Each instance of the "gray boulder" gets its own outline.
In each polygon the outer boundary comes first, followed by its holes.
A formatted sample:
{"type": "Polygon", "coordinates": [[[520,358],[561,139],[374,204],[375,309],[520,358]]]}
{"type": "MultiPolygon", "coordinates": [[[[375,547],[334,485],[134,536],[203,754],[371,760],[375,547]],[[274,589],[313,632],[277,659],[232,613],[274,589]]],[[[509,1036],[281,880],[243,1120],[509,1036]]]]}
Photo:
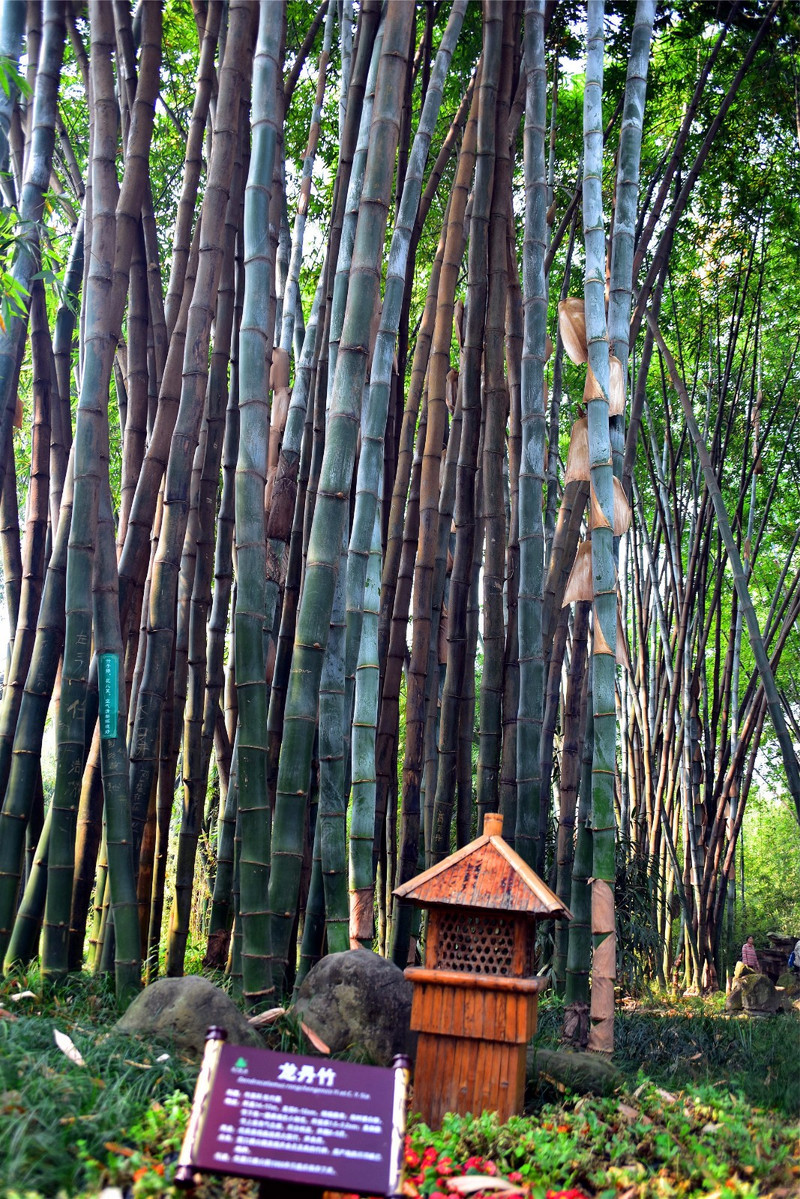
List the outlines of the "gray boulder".
{"type": "Polygon", "coordinates": [[[776,986],[783,989],[785,993],[791,1000],[800,997],[800,976],[793,971],[787,970],[779,976],[776,986]]]}
{"type": "Polygon", "coordinates": [[[775,987],[769,978],[760,974],[743,977],[741,990],[742,1004],[742,1010],[750,1015],[757,1015],[772,1014],[778,1011],[780,1007],[780,1000],[775,987]]]}
{"type": "Polygon", "coordinates": [[[623,1084],[623,1077],[607,1058],[599,1054],[569,1050],[557,1051],[531,1048],[527,1052],[526,1077],[529,1085],[536,1085],[540,1077],[582,1094],[610,1095],[623,1084]]]}
{"type": "Polygon", "coordinates": [[[391,962],[367,950],[357,949],[329,955],[321,959],[309,972],[299,989],[294,1009],[299,1018],[317,1034],[334,1053],[350,1050],[363,1054],[371,1063],[388,1067],[396,1054],[413,1054],[414,1042],[409,1028],[413,988],[400,969],[391,962]]]}
{"type": "Polygon", "coordinates": [[[264,1043],[229,997],[219,988],[200,976],[159,979],[140,993],[114,1027],[115,1032],[171,1041],[176,1049],[194,1055],[202,1054],[208,1027],[214,1025],[226,1029],[230,1043],[264,1048],[264,1043]]]}
{"type": "Polygon", "coordinates": [[[734,980],[730,991],[726,997],[724,1007],[726,1012],[742,1012],[742,988],[738,980],[734,980]]]}

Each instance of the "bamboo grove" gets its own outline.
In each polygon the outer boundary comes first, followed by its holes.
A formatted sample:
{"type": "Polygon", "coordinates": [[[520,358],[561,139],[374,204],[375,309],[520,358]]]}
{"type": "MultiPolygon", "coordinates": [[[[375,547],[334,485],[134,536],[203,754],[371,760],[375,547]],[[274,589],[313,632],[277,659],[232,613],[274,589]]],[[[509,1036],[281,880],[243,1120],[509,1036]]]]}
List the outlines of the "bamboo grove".
{"type": "Polygon", "coordinates": [[[425,930],[392,890],[475,835],[487,811],[502,811],[505,836],[572,908],[570,927],[542,931],[541,961],[567,999],[568,1036],[610,1051],[617,963],[705,988],[718,984],[737,900],[736,852],[747,799],[764,762],[800,812],[794,627],[800,605],[797,504],[797,332],[789,317],[800,218],[787,181],[797,172],[796,12],[778,0],[705,5],[534,0],[431,1],[162,0],[5,0],[0,9],[0,178],[4,251],[0,340],[0,544],[9,632],[0,720],[0,946],[7,971],[36,957],[52,983],[81,968],[113,972],[122,998],[159,973],[181,974],[190,940],[203,937],[207,963],[226,969],[251,1007],[291,990],[321,954],[364,945],[406,964],[425,930]],[[42,746],[55,733],[54,779],[42,746]]]}

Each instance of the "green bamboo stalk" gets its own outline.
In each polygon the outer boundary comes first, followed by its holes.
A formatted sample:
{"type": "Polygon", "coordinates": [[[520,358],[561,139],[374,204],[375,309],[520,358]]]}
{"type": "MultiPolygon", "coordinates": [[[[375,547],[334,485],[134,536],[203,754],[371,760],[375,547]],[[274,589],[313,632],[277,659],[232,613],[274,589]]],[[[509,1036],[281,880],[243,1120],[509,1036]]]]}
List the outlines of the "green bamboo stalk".
{"type": "Polygon", "coordinates": [[[232,896],[234,873],[234,841],[238,809],[238,744],[235,738],[232,753],[231,768],[225,800],[219,822],[217,844],[217,867],[212,899],[212,907],[209,925],[209,938],[216,933],[225,932],[230,933],[234,915],[232,896]]]}
{"type": "MultiPolygon", "coordinates": [[[[242,238],[236,238],[234,317],[230,362],[230,374],[222,457],[222,488],[216,524],[216,541],[214,553],[214,590],[208,632],[206,690],[202,736],[209,755],[211,746],[224,739],[227,744],[227,756],[230,761],[232,740],[222,715],[222,700],[225,684],[225,657],[229,610],[233,585],[233,548],[235,513],[235,474],[238,455],[239,421],[238,405],[239,381],[238,331],[240,327],[244,285],[244,272],[242,238]]],[[[216,754],[218,768],[225,769],[225,754],[218,750],[216,754]]]]}
{"type": "Polygon", "coordinates": [[[53,839],[48,864],[48,887],[43,934],[42,967],[44,976],[56,979],[67,970],[67,894],[71,894],[76,810],[85,749],[88,668],[91,649],[92,613],[87,590],[92,574],[99,488],[108,469],[107,401],[114,346],[120,328],[135,228],[141,206],[141,191],[149,153],[161,46],[161,10],[155,5],[144,10],[141,64],[129,138],[129,151],[119,196],[115,164],[117,126],[111,53],[114,42],[112,15],[103,3],[92,6],[92,91],[95,120],[92,157],[92,234],[90,264],[85,289],[84,360],[75,439],[75,489],[67,562],[67,611],[61,704],[59,709],[57,774],[53,803],[53,839]]]}
{"type": "Polygon", "coordinates": [[[434,863],[433,831],[437,820],[437,798],[440,805],[440,821],[448,830],[451,824],[454,793],[437,797],[437,777],[442,755],[457,753],[459,705],[463,695],[454,695],[445,689],[448,680],[446,675],[447,651],[440,662],[440,647],[447,645],[451,620],[449,579],[447,568],[448,560],[452,561],[454,537],[451,533],[456,496],[462,427],[463,381],[458,372],[452,372],[447,384],[450,390],[455,383],[455,407],[450,425],[440,491],[438,540],[432,586],[432,603],[428,677],[436,676],[437,702],[432,706],[430,692],[426,692],[427,711],[426,744],[425,801],[423,806],[425,862],[429,866],[434,863]],[[436,715],[436,728],[433,732],[430,727],[433,717],[432,708],[436,715]]]}
{"type": "Polygon", "coordinates": [[[359,11],[359,36],[349,84],[347,110],[340,145],[333,197],[333,211],[325,263],[324,304],[320,322],[320,345],[315,393],[312,448],[304,502],[303,555],[306,556],[324,450],[325,432],[325,413],[333,371],[329,364],[329,353],[333,300],[334,276],[338,267],[340,247],[356,149],[360,134],[362,108],[367,86],[367,78],[374,55],[375,42],[380,32],[381,4],[376,0],[365,0],[359,11]]]}
{"type": "MultiPolygon", "coordinates": [[[[571,884],[575,854],[574,834],[587,708],[589,673],[586,668],[586,659],[589,613],[589,603],[581,602],[576,604],[573,628],[568,683],[564,711],[564,725],[560,775],[560,804],[556,859],[556,893],[566,907],[571,905],[571,884]]],[[[565,921],[556,921],[553,964],[557,991],[564,994],[570,927],[565,921]]],[[[585,826],[578,834],[586,840],[585,826]]]]}
{"type": "Polygon", "coordinates": [[[346,822],[347,790],[345,782],[345,751],[349,746],[345,712],[345,612],[346,544],[343,536],[342,551],[334,592],[329,631],[320,679],[319,706],[319,799],[317,821],[321,866],[325,903],[325,929],[328,952],[340,952],[349,948],[349,906],[347,885],[347,839],[346,822]]]}
{"type": "Polygon", "coordinates": [[[524,327],[521,291],[514,240],[513,220],[508,219],[509,288],[506,319],[506,355],[509,397],[508,465],[510,513],[506,571],[506,597],[507,619],[505,655],[505,682],[503,698],[503,738],[500,789],[500,810],[504,818],[505,839],[513,846],[515,837],[517,800],[517,716],[519,701],[518,609],[519,567],[519,479],[521,463],[521,359],[524,327]]]}
{"type": "Polygon", "coordinates": [[[117,714],[115,735],[101,737],[100,742],[109,887],[115,938],[115,990],[118,1002],[127,1003],[140,988],[140,938],[134,867],[131,851],[131,819],[128,786],[128,769],[124,672],[122,668],[122,641],[120,627],[114,526],[107,476],[100,498],[94,595],[95,652],[117,659],[117,714]]]}
{"type": "MultiPolygon", "coordinates": [[[[427,438],[427,396],[424,396],[410,476],[406,517],[401,529],[402,545],[397,571],[396,587],[387,648],[382,656],[379,624],[379,661],[386,661],[382,686],[376,747],[376,766],[377,782],[373,870],[380,885],[378,904],[379,953],[385,950],[387,921],[386,896],[391,910],[391,889],[386,886],[387,880],[394,877],[395,836],[393,826],[396,821],[397,770],[396,753],[399,729],[401,680],[407,651],[407,630],[419,533],[420,495],[423,456],[427,438]]],[[[380,588],[382,601],[385,584],[385,564],[380,588]]]]}
{"type": "MultiPolygon", "coordinates": [[[[424,310],[416,341],[398,448],[397,465],[391,501],[381,586],[378,634],[378,660],[383,664],[379,724],[376,746],[376,831],[383,826],[399,722],[399,688],[405,653],[405,638],[419,525],[419,486],[427,423],[427,411],[419,412],[436,315],[437,299],[451,206],[449,199],[431,272],[424,310]]],[[[374,850],[373,859],[377,867],[377,854],[374,850]]]]}
{"type": "Polygon", "coordinates": [[[247,1004],[256,1005],[272,992],[270,917],[264,903],[269,880],[270,827],[266,780],[267,689],[264,632],[273,623],[267,605],[264,505],[269,421],[268,394],[269,341],[267,308],[272,284],[273,267],[267,237],[278,128],[276,102],[281,40],[285,12],[283,5],[261,6],[253,73],[252,150],[244,207],[245,283],[242,320],[239,335],[239,400],[240,432],[236,479],[236,522],[237,590],[235,610],[235,652],[238,711],[239,814],[242,840],[239,868],[243,987],[247,1004]]]}
{"type": "Polygon", "coordinates": [[[684,381],[653,317],[647,312],[647,320],[666,363],[672,384],[679,396],[687,425],[699,457],[706,486],[713,504],[722,540],[729,557],[737,594],[748,629],[753,654],[766,697],[769,711],[780,746],[790,792],[800,821],[800,768],[787,726],[775,680],[764,644],[739,553],[731,529],[715,470],[696,420],[684,381]]]}
{"type": "MultiPolygon", "coordinates": [[[[65,40],[64,8],[57,0],[46,0],[43,12],[43,36],[34,92],[31,137],[25,177],[21,192],[19,215],[21,234],[17,239],[10,272],[19,291],[22,315],[11,314],[5,328],[0,331],[0,446],[9,447],[16,406],[16,381],[27,332],[32,280],[40,265],[39,227],[44,212],[45,194],[49,187],[55,136],[58,91],[65,40]]],[[[0,20],[0,35],[12,61],[19,58],[20,14],[12,15],[8,10],[24,5],[5,5],[0,20]]],[[[0,110],[0,156],[6,157],[11,110],[14,102],[13,89],[9,89],[9,106],[0,110]]],[[[0,457],[0,492],[3,487],[8,458],[4,452],[0,457]]]]}
{"type": "Polygon", "coordinates": [[[47,863],[49,854],[52,805],[47,809],[30,870],[16,916],[12,934],[5,949],[3,965],[3,972],[8,975],[18,964],[26,965],[35,958],[44,911],[47,881],[47,863]]]}
{"type": "Polygon", "coordinates": [[[211,598],[214,518],[222,448],[222,431],[235,304],[234,286],[236,233],[242,208],[241,158],[237,153],[227,210],[224,258],[217,300],[214,342],[207,385],[205,415],[194,463],[189,517],[184,542],[178,592],[178,617],[173,684],[173,710],[171,716],[171,748],[166,766],[159,765],[159,790],[164,772],[164,785],[171,788],[183,733],[182,762],[183,786],[182,813],[174,875],[174,900],[171,907],[166,969],[170,976],[182,975],[190,925],[198,842],[202,828],[213,728],[203,737],[206,670],[206,617],[211,598]]]}
{"type": "Polygon", "coordinates": [[[356,146],[348,181],[341,236],[335,266],[328,335],[328,363],[326,412],[330,407],[337,359],[345,314],[361,195],[363,190],[371,132],[375,93],[384,31],[380,26],[372,50],[361,112],[356,146]]]}
{"type": "Polygon", "coordinates": [[[383,303],[370,374],[369,396],[362,421],[361,444],[356,483],[356,495],[347,566],[347,654],[345,666],[347,686],[345,713],[352,711],[352,692],[359,649],[364,584],[383,465],[384,441],[392,374],[414,226],[422,189],[422,180],[431,140],[440,108],[445,78],[462,25],[466,3],[455,0],[437,55],[411,151],[389,252],[383,303]]]}
{"type": "Polygon", "coordinates": [[[525,205],[525,231],[523,247],[523,348],[521,368],[521,467],[519,481],[519,594],[518,598],[519,706],[517,726],[517,808],[515,848],[527,862],[534,864],[534,841],[538,825],[540,804],[547,801],[541,793],[540,747],[545,676],[542,637],[543,545],[542,508],[546,446],[544,406],[544,371],[547,301],[545,270],[547,187],[545,160],[546,85],[544,50],[544,3],[540,0],[527,0],[525,14],[525,64],[527,71],[526,104],[524,133],[525,205]]]}
{"type": "Polygon", "coordinates": [[[95,115],[92,161],[92,236],[90,262],[85,291],[84,367],[76,422],[74,499],[67,558],[66,585],[66,626],[61,698],[57,730],[57,773],[52,805],[52,833],[47,875],[47,893],[42,940],[42,971],[45,978],[55,980],[67,972],[69,916],[73,877],[75,828],[84,758],[86,698],[92,640],[92,613],[89,589],[93,573],[99,489],[104,464],[107,472],[108,451],[105,401],[112,367],[112,349],[109,334],[115,314],[108,305],[115,253],[117,184],[115,164],[117,126],[113,102],[114,82],[111,55],[113,47],[113,12],[99,4],[91,12],[92,58],[92,81],[95,115]]]}
{"type": "Polygon", "coordinates": [[[604,30],[604,0],[589,0],[587,31],[587,61],[584,100],[584,170],[583,193],[586,257],[584,295],[589,364],[596,381],[587,406],[592,502],[593,648],[592,671],[594,742],[592,769],[592,918],[593,948],[590,1049],[612,1053],[614,1036],[614,979],[616,975],[616,943],[614,918],[615,842],[614,782],[616,735],[615,686],[615,657],[617,614],[613,535],[613,476],[608,411],[609,366],[605,303],[605,237],[602,201],[602,98],[604,30]]]}
{"type": "Polygon", "coordinates": [[[378,621],[381,567],[381,534],[380,515],[376,507],[373,525],[373,532],[364,590],[362,626],[355,684],[352,742],[352,781],[349,853],[350,929],[351,945],[356,943],[371,950],[373,941],[375,891],[373,867],[373,854],[377,785],[375,752],[380,682],[380,668],[378,660],[378,621]]]}
{"type": "MultiPolygon", "coordinates": [[[[621,361],[623,378],[627,382],[634,247],[638,206],[641,145],[651,41],[656,10],[656,0],[638,0],[628,60],[627,76],[619,142],[609,288],[608,333],[610,350],[621,361]]],[[[622,478],[625,431],[625,414],[611,418],[610,430],[615,476],[622,478]]]]}
{"type": "Polygon", "coordinates": [[[484,378],[484,425],[482,455],[483,477],[483,508],[485,520],[485,558],[483,574],[483,667],[480,686],[480,734],[477,773],[477,799],[479,811],[499,811],[503,715],[502,711],[505,631],[504,594],[507,536],[504,497],[506,434],[509,411],[509,398],[505,375],[504,345],[508,287],[508,199],[512,189],[512,164],[508,141],[503,135],[508,123],[514,67],[514,50],[519,38],[519,15],[512,5],[504,8],[502,60],[496,110],[496,156],[488,241],[488,289],[486,307],[484,378]]]}
{"type": "Polygon", "coordinates": [[[76,826],[75,857],[69,932],[69,971],[82,970],[86,929],[92,889],[95,883],[97,862],[102,834],[103,814],[103,796],[100,757],[99,723],[95,722],[91,745],[83,774],[76,826]]]}
{"type": "MultiPolygon", "coordinates": [[[[10,133],[11,122],[19,91],[15,80],[9,79],[7,91],[0,88],[0,177],[3,192],[9,205],[13,205],[16,201],[13,178],[11,174],[10,133]]],[[[27,6],[21,3],[8,3],[3,5],[0,15],[0,56],[17,71],[22,50],[25,30],[27,6]]]]}
{"type": "MultiPolygon", "coordinates": [[[[226,413],[228,398],[228,370],[235,313],[235,272],[236,212],[241,208],[241,164],[237,162],[228,213],[227,242],[219,290],[214,342],[207,388],[205,442],[197,506],[196,563],[191,602],[188,649],[188,685],[184,719],[183,751],[184,757],[183,773],[187,811],[201,813],[204,804],[214,732],[212,721],[219,710],[218,693],[211,694],[211,676],[213,671],[216,689],[220,687],[228,597],[219,596],[224,615],[218,608],[212,619],[222,623],[222,636],[215,634],[217,661],[212,664],[207,658],[206,626],[212,598],[211,582],[215,564],[214,528],[220,467],[223,456],[223,440],[229,446],[226,413]]],[[[233,530],[228,526],[223,535],[226,540],[233,530]]],[[[212,631],[209,627],[208,644],[210,649],[212,631]]],[[[188,919],[184,919],[183,925],[188,932],[188,919]]]]}
{"type": "Polygon", "coordinates": [[[591,896],[589,879],[592,868],[592,836],[588,823],[591,815],[592,795],[591,771],[594,748],[592,686],[591,670],[586,671],[586,701],[583,709],[586,725],[584,734],[577,818],[577,832],[572,870],[569,907],[573,917],[569,927],[565,988],[565,1036],[570,1022],[573,1028],[584,1026],[579,1037],[572,1032],[570,1040],[581,1048],[585,1047],[588,1019],[584,1022],[581,1012],[588,1017],[589,991],[589,967],[591,952],[591,896]]]}
{"type": "MultiPolygon", "coordinates": [[[[153,565],[145,663],[139,692],[131,744],[131,796],[135,851],[139,844],[156,765],[157,730],[169,672],[174,631],[179,567],[188,516],[192,463],[204,407],[209,366],[208,349],[224,248],[226,212],[239,137],[240,93],[249,68],[252,32],[249,5],[235,0],[230,7],[227,43],[220,76],[213,143],[201,220],[201,239],[197,275],[187,318],[179,405],[165,477],[164,509],[157,551],[153,565]]],[[[133,504],[126,543],[120,559],[121,607],[124,617],[126,600],[122,593],[123,575],[137,577],[141,515],[136,510],[143,479],[151,477],[146,458],[133,504]]],[[[159,406],[160,410],[171,364],[168,360],[159,406]]],[[[150,451],[160,439],[154,428],[150,451]]],[[[152,513],[155,501],[143,502],[152,513]]]]}
{"type": "Polygon", "coordinates": [[[0,793],[5,793],[10,768],[13,738],[35,641],[36,625],[40,605],[49,508],[48,494],[51,422],[51,352],[44,289],[40,279],[33,282],[31,321],[32,382],[34,403],[27,510],[18,616],[16,621],[10,667],[5,676],[0,711],[0,793]]]}
{"type": "Polygon", "coordinates": [[[131,269],[127,318],[127,356],[125,376],[125,390],[126,406],[123,433],[122,466],[120,485],[119,520],[118,541],[123,545],[128,517],[144,455],[146,441],[149,391],[148,354],[148,301],[144,239],[140,228],[137,234],[131,269]]]}
{"type": "Polygon", "coordinates": [[[287,699],[274,822],[269,901],[273,914],[273,950],[279,969],[285,969],[298,890],[313,741],[322,659],[328,634],[339,551],[348,513],[348,500],[354,465],[360,404],[366,373],[365,347],[368,343],[372,315],[379,301],[380,267],[398,132],[398,116],[413,8],[403,0],[387,10],[372,129],[351,269],[351,278],[333,389],[324,456],[307,557],[305,585],[299,608],[292,672],[287,699]]]}
{"type": "Polygon", "coordinates": [[[330,57],[335,11],[335,6],[331,4],[326,15],[322,47],[319,58],[316,91],[308,138],[304,156],[289,262],[285,285],[282,290],[283,301],[281,330],[279,342],[280,346],[287,354],[291,354],[295,320],[295,311],[300,299],[299,280],[309,199],[311,191],[313,170],[320,132],[326,75],[330,57]]]}
{"type": "Polygon", "coordinates": [[[339,107],[339,131],[340,141],[343,137],[349,99],[349,88],[351,72],[353,41],[353,7],[352,0],[341,0],[340,9],[341,15],[340,34],[341,73],[339,107]]]}
{"type": "Polygon", "coordinates": [[[167,335],[171,335],[176,323],[183,293],[191,239],[191,230],[195,215],[197,192],[203,164],[203,145],[214,80],[214,62],[223,8],[222,0],[210,0],[205,13],[205,23],[200,40],[200,51],[195,82],[195,100],[188,128],[181,191],[177,202],[169,278],[164,305],[167,335]]]}
{"type": "Polygon", "coordinates": [[[0,498],[0,549],[9,631],[9,639],[6,652],[5,675],[9,673],[19,611],[22,585],[22,562],[20,538],[19,511],[17,501],[17,480],[13,441],[9,441],[5,454],[6,462],[6,478],[0,498]]]}
{"type": "MultiPolygon", "coordinates": [[[[403,770],[401,829],[397,883],[408,880],[418,871],[421,772],[424,758],[425,694],[431,627],[435,561],[439,540],[439,474],[448,414],[446,396],[449,369],[456,287],[466,239],[464,220],[476,154],[479,103],[477,88],[461,148],[452,190],[428,368],[425,439],[421,450],[422,458],[420,478],[419,523],[413,574],[413,613],[411,659],[408,672],[406,706],[406,741],[403,770]]],[[[392,953],[398,963],[405,966],[411,915],[409,905],[395,906],[392,918],[392,953]],[[403,911],[402,929],[397,917],[403,911]]],[[[379,779],[386,774],[379,756],[379,779]]],[[[391,682],[387,671],[385,687],[391,682]]]]}
{"type": "Polygon", "coordinates": [[[311,967],[321,958],[325,932],[325,905],[321,855],[321,834],[319,820],[314,825],[311,875],[304,918],[298,966],[294,987],[295,995],[311,967]]]}
{"type": "Polygon", "coordinates": [[[25,829],[30,815],[41,749],[41,742],[64,640],[65,580],[67,547],[72,511],[73,487],[72,456],[71,454],[59,523],[44,586],[33,653],[15,730],[9,781],[0,815],[0,953],[5,954],[12,930],[24,848],[25,829]]]}
{"type": "Polygon", "coordinates": [[[53,451],[51,462],[50,504],[52,528],[57,528],[62,494],[67,474],[67,462],[72,441],[71,410],[71,359],[72,341],[76,324],[83,268],[85,236],[85,217],[83,208],[73,238],[64,278],[64,292],[55,317],[52,344],[54,366],[57,383],[52,415],[53,451]]]}
{"type": "MultiPolygon", "coordinates": [[[[476,808],[473,784],[473,765],[472,754],[475,736],[476,692],[475,681],[480,612],[480,576],[483,547],[483,519],[479,517],[474,541],[472,575],[467,605],[465,648],[465,677],[463,703],[459,714],[456,795],[456,846],[460,848],[471,840],[482,826],[483,814],[476,808]]],[[[482,489],[481,470],[479,466],[476,478],[476,489],[479,495],[482,489]]]]}

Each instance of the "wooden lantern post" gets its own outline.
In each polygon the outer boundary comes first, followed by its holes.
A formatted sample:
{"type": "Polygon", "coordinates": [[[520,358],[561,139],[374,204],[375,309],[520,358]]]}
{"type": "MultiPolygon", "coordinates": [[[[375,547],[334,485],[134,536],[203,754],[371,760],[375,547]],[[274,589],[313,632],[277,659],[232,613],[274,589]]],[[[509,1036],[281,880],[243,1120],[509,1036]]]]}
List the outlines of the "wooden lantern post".
{"type": "Polygon", "coordinates": [[[424,966],[405,969],[414,986],[411,1026],[419,1034],[415,1070],[413,1107],[431,1127],[439,1127],[446,1111],[462,1114],[495,1110],[502,1122],[523,1110],[527,1045],[536,1029],[538,992],[547,984],[534,975],[535,921],[543,918],[572,917],[560,900],[502,838],[502,815],[486,814],[482,836],[395,890],[394,894],[429,910],[424,966]]]}

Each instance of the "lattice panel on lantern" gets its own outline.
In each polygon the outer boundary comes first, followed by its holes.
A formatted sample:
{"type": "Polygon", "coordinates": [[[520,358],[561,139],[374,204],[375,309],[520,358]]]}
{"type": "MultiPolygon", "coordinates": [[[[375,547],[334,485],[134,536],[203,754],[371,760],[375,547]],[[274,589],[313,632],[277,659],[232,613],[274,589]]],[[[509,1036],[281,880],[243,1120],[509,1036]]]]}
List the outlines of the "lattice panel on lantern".
{"type": "Polygon", "coordinates": [[[441,913],[438,918],[438,932],[436,962],[437,968],[488,975],[512,976],[515,931],[513,918],[460,911],[452,914],[441,913]]]}

